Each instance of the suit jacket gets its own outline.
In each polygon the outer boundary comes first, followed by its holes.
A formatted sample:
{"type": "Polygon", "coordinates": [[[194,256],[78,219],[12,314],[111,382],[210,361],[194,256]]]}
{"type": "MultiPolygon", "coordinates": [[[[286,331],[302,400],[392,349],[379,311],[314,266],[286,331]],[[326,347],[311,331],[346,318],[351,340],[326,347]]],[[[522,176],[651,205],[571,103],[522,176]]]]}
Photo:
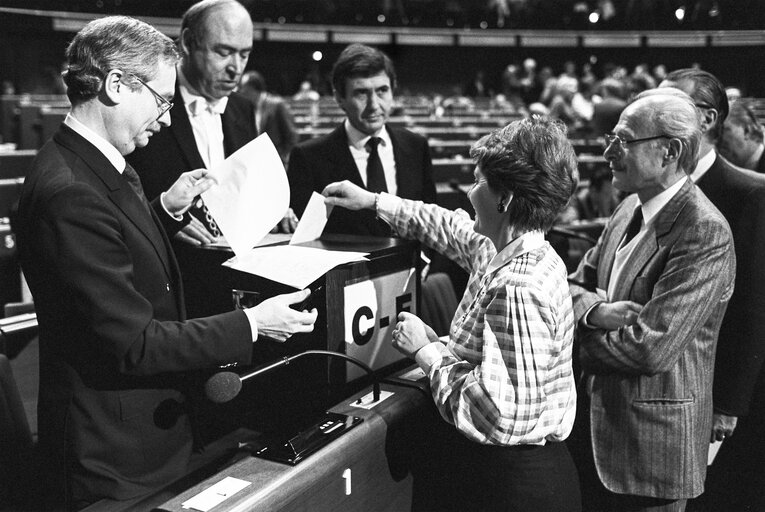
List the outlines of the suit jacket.
{"type": "Polygon", "coordinates": [[[735,290],[728,306],[720,331],[715,367],[714,396],[715,411],[734,416],[743,416],[747,414],[755,387],[765,356],[765,178],[736,168],[719,155],[709,169],[696,184],[720,211],[729,223],[733,234],[737,266],[735,290]]]}
{"type": "MultiPolygon", "coordinates": [[[[361,176],[348,146],[346,130],[342,124],[325,136],[304,142],[295,147],[290,156],[288,173],[291,195],[291,206],[298,216],[302,215],[313,191],[320,192],[330,183],[346,179],[365,189],[361,176]]],[[[387,126],[392,142],[396,167],[397,195],[404,198],[435,203],[436,195],[432,175],[432,163],[427,139],[404,129],[387,126]]],[[[353,211],[334,207],[324,232],[380,236],[390,236],[390,228],[382,221],[375,218],[375,213],[370,211],[353,211]]]]}
{"type": "Polygon", "coordinates": [[[52,477],[56,482],[54,493],[65,494],[70,503],[91,502],[102,498],[127,499],[145,494],[185,474],[192,443],[189,417],[184,411],[186,392],[181,372],[236,362],[249,363],[252,350],[250,326],[242,310],[203,320],[186,321],[179,271],[163,224],[176,230],[181,225],[168,217],[156,200],[150,211],[101,152],[65,125],[41,149],[25,181],[20,200],[17,229],[20,260],[35,301],[39,324],[40,358],[39,443],[52,477]]]}
{"type": "MultiPolygon", "coordinates": [[[[731,234],[727,222],[706,197],[692,183],[686,183],[649,225],[646,235],[626,263],[612,301],[631,300],[644,305],[635,325],[612,331],[585,328],[581,322],[578,330],[582,368],[589,374],[591,436],[596,469],[605,487],[616,493],[674,499],[694,497],[703,491],[712,411],[712,376],[717,335],[727,302],[733,290],[735,263],[731,234]]],[[[586,311],[604,298],[593,289],[608,290],[615,254],[638,201],[634,194],[626,199],[614,213],[595,247],[588,251],[571,279],[575,316],[579,321],[586,311]]]]}
{"type": "MultiPolygon", "coordinates": [[[[141,178],[146,194],[150,199],[158,196],[169,188],[183,172],[206,167],[198,151],[194,135],[180,90],[176,84],[175,105],[170,111],[171,124],[152,137],[146,147],[137,149],[127,158],[141,178]]],[[[230,294],[222,288],[214,277],[224,259],[213,257],[210,252],[174,239],[172,243],[182,272],[189,316],[198,317],[229,311],[233,307],[230,294]]],[[[224,139],[224,155],[228,157],[257,136],[252,104],[247,98],[232,92],[222,117],[222,124],[224,139]]]]}
{"type": "MultiPolygon", "coordinates": [[[[183,172],[206,167],[199,153],[184,102],[177,83],[174,99],[175,105],[170,111],[171,125],[153,136],[146,147],[137,149],[127,158],[141,178],[147,198],[152,199],[168,189],[183,172]]],[[[227,106],[221,117],[224,137],[224,153],[227,157],[249,142],[257,136],[252,103],[246,98],[237,93],[232,93],[228,98],[227,106]]]]}
{"type": "Polygon", "coordinates": [[[264,92],[262,98],[256,106],[256,116],[259,116],[259,124],[257,128],[259,133],[267,133],[280,155],[283,162],[287,162],[290,152],[297,142],[298,138],[297,130],[294,125],[293,116],[284,100],[276,96],[271,95],[264,92]]]}

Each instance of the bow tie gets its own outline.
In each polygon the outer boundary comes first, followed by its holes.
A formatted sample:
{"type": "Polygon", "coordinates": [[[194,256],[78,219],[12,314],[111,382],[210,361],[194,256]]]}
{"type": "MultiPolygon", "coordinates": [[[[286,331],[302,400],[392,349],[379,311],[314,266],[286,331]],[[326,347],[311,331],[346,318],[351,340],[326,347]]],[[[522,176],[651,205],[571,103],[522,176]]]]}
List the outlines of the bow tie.
{"type": "Polygon", "coordinates": [[[226,103],[227,98],[222,99],[212,103],[203,98],[197,98],[189,104],[190,113],[194,116],[200,115],[205,112],[212,114],[222,115],[225,109],[227,102],[226,103]]]}

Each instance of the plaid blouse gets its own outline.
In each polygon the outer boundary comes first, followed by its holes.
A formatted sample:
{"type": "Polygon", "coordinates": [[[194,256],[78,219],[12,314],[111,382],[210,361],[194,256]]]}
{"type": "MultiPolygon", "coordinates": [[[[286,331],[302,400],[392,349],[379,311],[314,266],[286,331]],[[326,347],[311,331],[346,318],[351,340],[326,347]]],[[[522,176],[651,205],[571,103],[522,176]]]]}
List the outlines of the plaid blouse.
{"type": "Polygon", "coordinates": [[[458,263],[470,273],[468,284],[451,324],[448,344],[432,343],[421,350],[437,350],[437,355],[427,371],[434,400],[442,416],[470,439],[479,443],[500,445],[543,444],[547,441],[562,441],[569,435],[575,418],[576,394],[572,366],[574,319],[565,265],[540,232],[529,232],[514,240],[498,253],[489,239],[474,232],[473,222],[464,210],[450,211],[437,206],[381,194],[377,212],[402,237],[416,239],[458,263]]]}

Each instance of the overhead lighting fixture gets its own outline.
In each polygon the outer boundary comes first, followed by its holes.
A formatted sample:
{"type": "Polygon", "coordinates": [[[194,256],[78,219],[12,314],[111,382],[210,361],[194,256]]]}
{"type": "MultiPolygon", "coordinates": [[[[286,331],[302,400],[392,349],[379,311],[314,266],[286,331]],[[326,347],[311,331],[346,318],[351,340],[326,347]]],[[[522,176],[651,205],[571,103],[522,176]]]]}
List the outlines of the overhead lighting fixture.
{"type": "Polygon", "coordinates": [[[675,16],[678,21],[683,21],[683,20],[685,16],[685,7],[681,7],[675,10],[675,16]]]}
{"type": "Polygon", "coordinates": [[[589,15],[588,19],[590,23],[595,24],[600,20],[600,14],[596,11],[592,11],[589,15]]]}
{"type": "Polygon", "coordinates": [[[312,55],[312,59],[316,62],[320,62],[323,58],[323,53],[320,51],[314,51],[312,55]]]}

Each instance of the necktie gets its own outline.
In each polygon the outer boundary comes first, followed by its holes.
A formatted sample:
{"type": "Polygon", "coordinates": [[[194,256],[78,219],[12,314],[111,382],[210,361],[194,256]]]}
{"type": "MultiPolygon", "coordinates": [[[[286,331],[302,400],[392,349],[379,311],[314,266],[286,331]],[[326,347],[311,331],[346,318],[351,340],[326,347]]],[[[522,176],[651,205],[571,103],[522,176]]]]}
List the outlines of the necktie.
{"type": "Polygon", "coordinates": [[[627,245],[637,234],[639,232],[642,225],[643,216],[642,213],[642,209],[639,205],[635,210],[626,231],[625,237],[621,245],[622,248],[627,245]]]}
{"type": "Polygon", "coordinates": [[[378,151],[378,147],[382,139],[378,137],[371,137],[367,142],[365,146],[369,151],[369,156],[367,162],[367,189],[372,192],[387,192],[387,188],[382,163],[378,151]]]}
{"type": "Polygon", "coordinates": [[[149,209],[149,204],[144,192],[139,176],[130,164],[126,163],[126,166],[122,174],[122,175],[147,209],[149,209]]]}

